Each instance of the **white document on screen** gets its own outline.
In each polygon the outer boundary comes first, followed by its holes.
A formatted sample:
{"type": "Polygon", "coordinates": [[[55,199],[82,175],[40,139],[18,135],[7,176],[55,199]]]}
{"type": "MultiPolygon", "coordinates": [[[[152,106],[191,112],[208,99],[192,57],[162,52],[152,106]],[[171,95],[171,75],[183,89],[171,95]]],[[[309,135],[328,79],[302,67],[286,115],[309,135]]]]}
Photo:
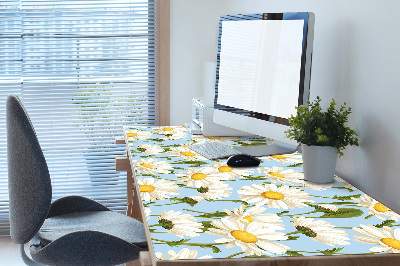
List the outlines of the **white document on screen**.
{"type": "Polygon", "coordinates": [[[223,105],[260,113],[286,118],[295,113],[295,108],[298,104],[301,62],[303,39],[304,20],[250,20],[246,21],[222,21],[222,28],[218,96],[217,103],[223,105]]]}

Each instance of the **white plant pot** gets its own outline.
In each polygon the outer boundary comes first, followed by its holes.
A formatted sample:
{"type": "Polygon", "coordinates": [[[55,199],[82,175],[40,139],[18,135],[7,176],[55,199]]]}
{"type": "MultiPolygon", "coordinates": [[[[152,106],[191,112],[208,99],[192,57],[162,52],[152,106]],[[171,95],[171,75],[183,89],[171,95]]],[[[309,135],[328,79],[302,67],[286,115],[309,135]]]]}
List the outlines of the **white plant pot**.
{"type": "Polygon", "coordinates": [[[304,177],[306,181],[317,183],[326,183],[333,182],[334,178],[334,173],[338,156],[336,148],[329,146],[309,146],[301,143],[302,147],[303,169],[304,173],[304,177]]]}

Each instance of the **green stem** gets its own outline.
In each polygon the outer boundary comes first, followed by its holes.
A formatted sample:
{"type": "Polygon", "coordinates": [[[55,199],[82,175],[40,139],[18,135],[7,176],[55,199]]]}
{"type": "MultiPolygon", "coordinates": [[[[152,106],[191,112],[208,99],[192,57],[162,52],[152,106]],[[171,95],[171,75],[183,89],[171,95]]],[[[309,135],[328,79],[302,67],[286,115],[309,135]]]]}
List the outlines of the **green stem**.
{"type": "Polygon", "coordinates": [[[293,214],[286,214],[288,215],[283,214],[280,216],[285,216],[292,217],[296,216],[309,214],[319,212],[315,210],[314,211],[306,212],[307,213],[293,214]]]}
{"type": "Polygon", "coordinates": [[[161,206],[172,205],[179,204],[182,202],[176,202],[172,203],[158,205],[152,205],[152,207],[157,206],[161,206]]]}
{"type": "Polygon", "coordinates": [[[314,197],[324,198],[331,199],[331,197],[326,197],[322,196],[312,195],[314,197]]]}
{"type": "MultiPolygon", "coordinates": [[[[201,243],[174,243],[174,245],[178,245],[191,246],[211,246],[220,245],[224,245],[227,243],[207,243],[209,244],[201,243]]],[[[157,241],[164,242],[164,243],[152,243],[155,244],[162,244],[166,243],[167,245],[169,241],[170,243],[170,241],[163,240],[152,238],[152,240],[157,241]]]]}
{"type": "Polygon", "coordinates": [[[302,232],[298,231],[293,231],[295,232],[286,233],[286,235],[288,235],[300,233],[302,232]]]}
{"type": "Polygon", "coordinates": [[[226,257],[226,258],[230,258],[246,253],[244,252],[239,252],[237,253],[236,253],[226,257]]]}

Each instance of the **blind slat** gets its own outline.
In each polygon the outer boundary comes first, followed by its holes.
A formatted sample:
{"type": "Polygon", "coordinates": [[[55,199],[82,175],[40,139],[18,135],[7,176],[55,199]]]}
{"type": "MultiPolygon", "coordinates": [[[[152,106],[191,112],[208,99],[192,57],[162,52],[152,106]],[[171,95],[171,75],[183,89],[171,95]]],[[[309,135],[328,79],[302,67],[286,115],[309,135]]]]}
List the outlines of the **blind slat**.
{"type": "Polygon", "coordinates": [[[157,73],[158,56],[157,39],[158,23],[155,0],[109,0],[84,1],[78,0],[9,0],[0,2],[0,235],[9,235],[5,116],[5,99],[12,92],[21,98],[30,116],[48,164],[52,180],[53,192],[53,200],[66,195],[76,194],[94,199],[116,211],[126,211],[126,173],[115,172],[114,156],[126,154],[124,145],[115,145],[114,138],[122,134],[122,125],[158,125],[157,94],[157,73]]]}

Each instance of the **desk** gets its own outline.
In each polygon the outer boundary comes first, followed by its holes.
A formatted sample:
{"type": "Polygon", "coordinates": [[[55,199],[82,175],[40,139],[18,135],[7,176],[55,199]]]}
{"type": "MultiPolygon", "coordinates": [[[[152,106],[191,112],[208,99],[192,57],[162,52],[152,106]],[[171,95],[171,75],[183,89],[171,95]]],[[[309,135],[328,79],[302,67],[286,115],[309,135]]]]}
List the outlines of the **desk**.
{"type": "Polygon", "coordinates": [[[124,166],[128,173],[128,210],[127,214],[144,222],[149,243],[149,252],[142,256],[142,264],[150,263],[159,266],[172,264],[177,265],[249,265],[295,265],[368,265],[400,265],[400,253],[400,216],[337,176],[333,183],[320,185],[307,182],[303,179],[301,153],[287,155],[263,157],[260,166],[248,168],[232,168],[227,166],[224,160],[209,160],[191,151],[187,145],[208,141],[219,141],[231,146],[256,145],[266,145],[273,141],[258,137],[234,137],[208,138],[201,136],[193,136],[183,127],[124,127],[124,138],[128,151],[129,166],[124,166]]]}

